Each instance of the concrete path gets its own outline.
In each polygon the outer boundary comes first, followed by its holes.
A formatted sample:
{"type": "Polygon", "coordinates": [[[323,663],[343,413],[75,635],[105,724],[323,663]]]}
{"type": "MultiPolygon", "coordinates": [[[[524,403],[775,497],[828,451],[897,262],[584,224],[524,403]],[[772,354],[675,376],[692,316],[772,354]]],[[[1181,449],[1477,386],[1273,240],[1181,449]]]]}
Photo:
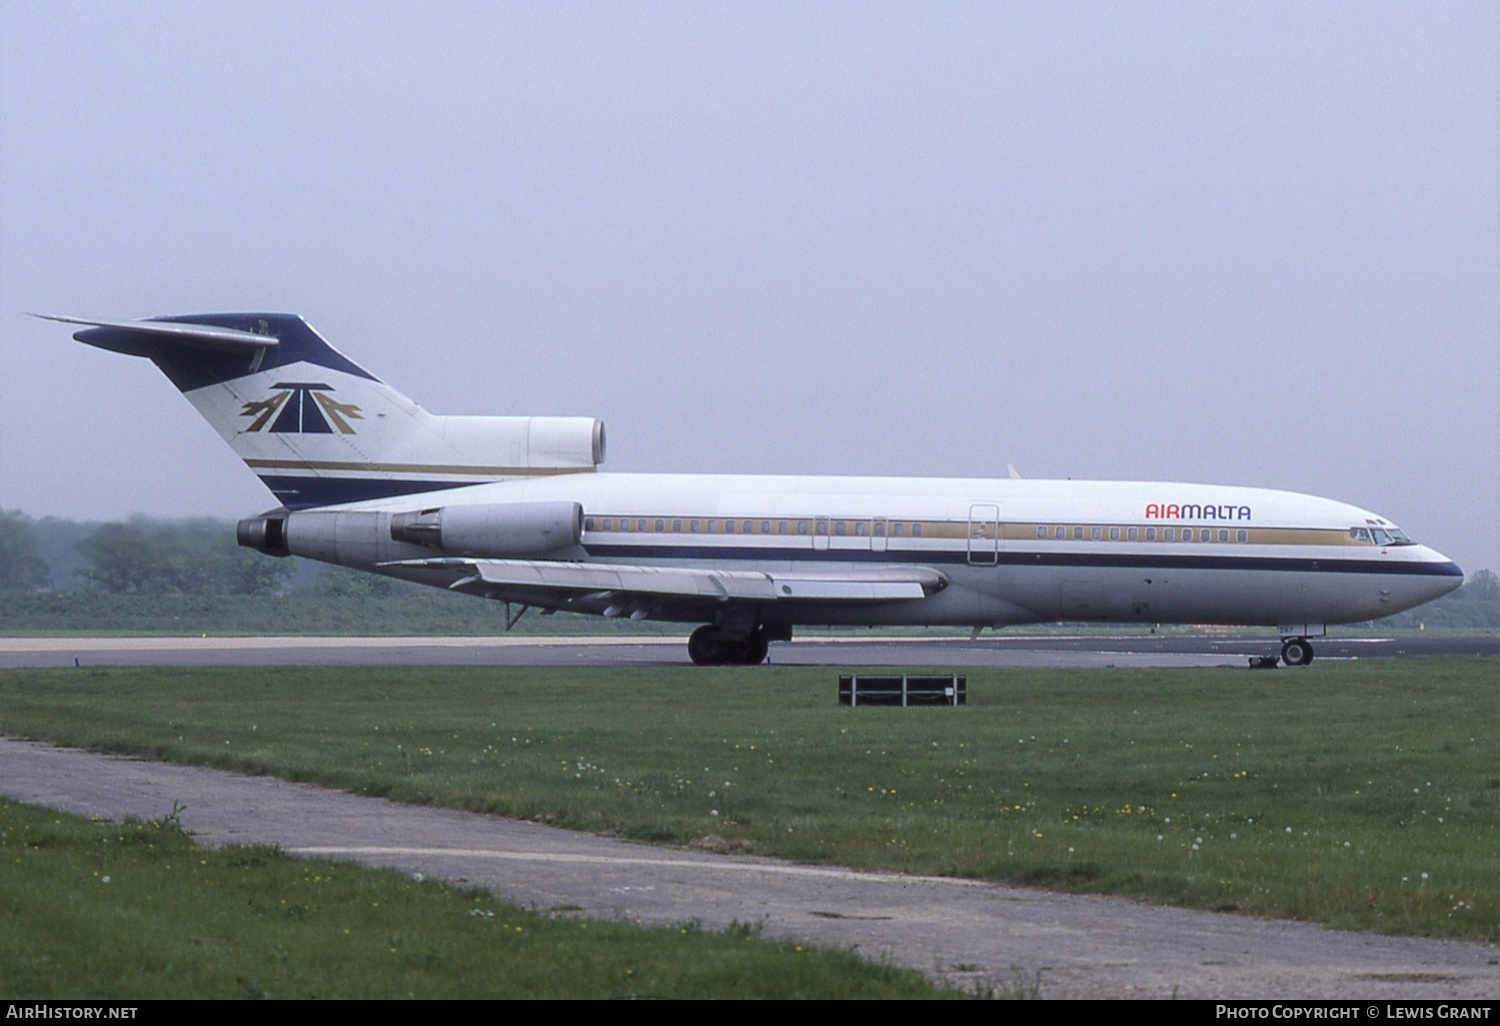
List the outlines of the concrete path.
{"type": "Polygon", "coordinates": [[[1072,896],[948,879],[869,873],[642,846],[528,823],[396,803],[279,781],[195,768],[134,761],[0,738],[0,794],[87,816],[156,819],[183,805],[182,823],[202,843],[276,845],[296,853],[359,861],[491,890],[511,902],[547,911],[660,924],[695,921],[715,930],[735,922],[760,924],[766,934],[846,947],[916,968],[955,985],[1039,986],[1046,997],[1323,998],[1500,998],[1500,950],[1480,945],[1343,933],[1301,924],[1148,906],[1117,899],[1072,896]]]}

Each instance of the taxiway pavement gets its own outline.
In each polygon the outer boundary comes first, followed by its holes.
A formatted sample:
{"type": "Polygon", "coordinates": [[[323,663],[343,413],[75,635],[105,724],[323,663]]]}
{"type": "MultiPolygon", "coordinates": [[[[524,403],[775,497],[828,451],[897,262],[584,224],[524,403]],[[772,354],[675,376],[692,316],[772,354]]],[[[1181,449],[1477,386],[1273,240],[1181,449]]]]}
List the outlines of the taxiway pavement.
{"type": "MultiPolygon", "coordinates": [[[[369,665],[576,666],[689,664],[684,638],[667,637],[545,637],[504,635],[496,637],[262,637],[0,638],[0,668],[84,665],[369,665]]],[[[964,638],[812,637],[771,645],[770,662],[783,665],[926,667],[1236,666],[1245,668],[1250,658],[1278,653],[1279,641],[1271,636],[1123,634],[1060,636],[984,636],[974,642],[964,638]]],[[[1317,658],[1373,658],[1403,655],[1500,654],[1500,636],[1315,638],[1317,658]]]]}

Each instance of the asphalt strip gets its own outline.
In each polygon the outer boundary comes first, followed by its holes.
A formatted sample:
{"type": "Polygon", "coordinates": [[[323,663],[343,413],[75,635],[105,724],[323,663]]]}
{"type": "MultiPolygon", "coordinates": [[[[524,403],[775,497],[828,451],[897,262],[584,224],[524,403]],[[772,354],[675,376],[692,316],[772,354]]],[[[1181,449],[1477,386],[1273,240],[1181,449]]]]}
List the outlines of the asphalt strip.
{"type": "Polygon", "coordinates": [[[692,922],[710,930],[755,923],[765,934],[855,950],[918,969],[947,984],[1005,990],[1038,986],[1043,997],[1500,999],[1500,949],[1477,944],[1346,933],[1306,924],[1143,905],[1121,899],[1059,894],[969,881],[790,864],[776,860],[651,847],[524,822],[393,802],[277,780],[186,766],[144,762],[0,738],[0,795],[89,817],[155,819],[174,811],[200,844],[277,846],[293,854],[342,859],[490,890],[507,901],[544,911],[662,925],[692,922]]]}

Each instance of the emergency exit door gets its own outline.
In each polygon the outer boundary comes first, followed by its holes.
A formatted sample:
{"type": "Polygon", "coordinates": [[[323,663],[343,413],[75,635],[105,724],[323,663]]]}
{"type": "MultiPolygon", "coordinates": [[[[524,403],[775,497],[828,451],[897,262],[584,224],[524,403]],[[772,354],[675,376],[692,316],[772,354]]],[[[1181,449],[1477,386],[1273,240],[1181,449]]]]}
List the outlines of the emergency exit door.
{"type": "Polygon", "coordinates": [[[967,556],[969,564],[979,566],[992,566],[997,564],[1000,538],[1000,509],[997,503],[977,503],[970,506],[967,541],[967,556]]]}

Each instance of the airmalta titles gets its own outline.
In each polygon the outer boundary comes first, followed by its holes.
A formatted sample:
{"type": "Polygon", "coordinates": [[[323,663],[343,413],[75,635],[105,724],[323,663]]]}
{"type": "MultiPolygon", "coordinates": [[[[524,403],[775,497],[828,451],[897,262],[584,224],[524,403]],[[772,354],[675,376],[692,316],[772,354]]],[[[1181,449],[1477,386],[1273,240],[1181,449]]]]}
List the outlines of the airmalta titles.
{"type": "Polygon", "coordinates": [[[1248,520],[1252,518],[1251,507],[1242,505],[1153,504],[1145,506],[1145,519],[1229,520],[1248,520]]]}

